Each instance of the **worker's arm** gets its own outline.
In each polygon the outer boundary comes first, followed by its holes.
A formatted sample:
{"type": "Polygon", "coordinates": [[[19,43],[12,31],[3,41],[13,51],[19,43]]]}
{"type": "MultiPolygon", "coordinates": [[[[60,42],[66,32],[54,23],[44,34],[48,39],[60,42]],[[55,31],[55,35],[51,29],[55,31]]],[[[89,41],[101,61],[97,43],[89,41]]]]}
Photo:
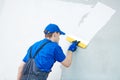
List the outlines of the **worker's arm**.
{"type": "Polygon", "coordinates": [[[25,63],[26,62],[21,62],[21,63],[18,69],[17,80],[21,80],[22,73],[25,63]]]}
{"type": "Polygon", "coordinates": [[[77,46],[79,42],[75,41],[69,46],[65,60],[62,62],[61,61],[62,65],[66,66],[64,67],[69,67],[71,65],[72,61],[72,54],[75,50],[76,52],[77,46]]]}
{"type": "Polygon", "coordinates": [[[64,65],[65,67],[69,67],[71,65],[72,61],[72,53],[74,52],[70,51],[67,51],[67,54],[65,59],[62,63],[61,61],[62,65],[64,65]]]}

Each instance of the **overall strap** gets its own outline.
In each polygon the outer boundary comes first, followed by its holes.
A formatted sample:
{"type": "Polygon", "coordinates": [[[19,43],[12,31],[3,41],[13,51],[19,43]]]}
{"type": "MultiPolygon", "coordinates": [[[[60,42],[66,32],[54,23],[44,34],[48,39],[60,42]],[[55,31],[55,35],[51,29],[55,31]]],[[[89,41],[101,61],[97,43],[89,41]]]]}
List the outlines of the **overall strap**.
{"type": "Polygon", "coordinates": [[[32,56],[32,52],[31,54],[32,50],[32,48],[31,46],[30,53],[30,58],[35,58],[35,57],[38,53],[46,44],[50,42],[51,41],[46,41],[48,42],[43,43],[38,49],[35,53],[33,57],[32,56]]]}

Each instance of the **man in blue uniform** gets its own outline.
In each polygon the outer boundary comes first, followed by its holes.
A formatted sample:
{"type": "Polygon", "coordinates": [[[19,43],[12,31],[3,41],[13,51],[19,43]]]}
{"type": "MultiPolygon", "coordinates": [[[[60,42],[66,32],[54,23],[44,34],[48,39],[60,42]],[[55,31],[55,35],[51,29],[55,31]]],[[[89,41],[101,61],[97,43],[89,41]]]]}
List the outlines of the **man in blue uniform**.
{"type": "Polygon", "coordinates": [[[38,50],[39,46],[46,42],[50,42],[46,44],[39,52],[36,56],[35,59],[35,63],[38,69],[42,72],[48,73],[45,75],[39,76],[40,80],[43,80],[40,78],[44,77],[44,80],[46,80],[50,71],[51,71],[51,69],[56,61],[60,62],[60,63],[66,67],[69,67],[71,65],[72,59],[72,54],[77,48],[77,46],[78,42],[76,41],[73,42],[69,47],[67,51],[67,55],[65,57],[65,53],[64,55],[62,48],[61,48],[58,43],[59,41],[59,36],[61,35],[65,35],[65,33],[59,29],[59,27],[55,24],[51,24],[47,25],[44,31],[45,37],[44,39],[39,41],[35,43],[29,48],[27,53],[25,57],[24,57],[22,62],[21,63],[19,67],[18,72],[17,80],[21,80],[22,73],[24,66],[26,63],[28,61],[30,52],[33,53],[30,55],[34,55],[37,50],[38,50]],[[32,51],[31,49],[32,46],[32,51]]]}

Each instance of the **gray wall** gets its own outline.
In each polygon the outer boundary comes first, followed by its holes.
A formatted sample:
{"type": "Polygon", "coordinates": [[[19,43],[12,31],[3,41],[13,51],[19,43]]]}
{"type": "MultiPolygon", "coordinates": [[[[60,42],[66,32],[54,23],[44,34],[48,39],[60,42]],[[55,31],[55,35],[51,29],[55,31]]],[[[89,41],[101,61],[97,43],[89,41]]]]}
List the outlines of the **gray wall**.
{"type": "Polygon", "coordinates": [[[120,9],[119,4],[120,6],[120,1],[118,0],[84,0],[65,0],[63,1],[68,1],[80,3],[90,4],[94,5],[97,1],[99,1],[116,10],[116,12],[109,22],[97,33],[90,43],[86,49],[81,49],[79,48],[76,53],[77,54],[73,54],[73,62],[71,67],[67,69],[63,67],[62,76],[62,80],[120,80],[120,62],[119,64],[120,58],[119,59],[120,55],[120,22],[119,23],[120,15],[120,9]]]}

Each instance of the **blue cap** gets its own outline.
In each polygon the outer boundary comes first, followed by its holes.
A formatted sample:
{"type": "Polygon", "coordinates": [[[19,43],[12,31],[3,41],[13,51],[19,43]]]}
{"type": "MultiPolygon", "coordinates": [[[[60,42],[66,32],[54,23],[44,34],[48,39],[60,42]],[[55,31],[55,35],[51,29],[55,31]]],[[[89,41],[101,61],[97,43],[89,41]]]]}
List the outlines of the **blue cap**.
{"type": "Polygon", "coordinates": [[[62,35],[65,35],[65,33],[59,29],[59,27],[55,24],[50,24],[48,25],[47,25],[44,31],[46,31],[45,34],[51,33],[58,32],[62,35]]]}

